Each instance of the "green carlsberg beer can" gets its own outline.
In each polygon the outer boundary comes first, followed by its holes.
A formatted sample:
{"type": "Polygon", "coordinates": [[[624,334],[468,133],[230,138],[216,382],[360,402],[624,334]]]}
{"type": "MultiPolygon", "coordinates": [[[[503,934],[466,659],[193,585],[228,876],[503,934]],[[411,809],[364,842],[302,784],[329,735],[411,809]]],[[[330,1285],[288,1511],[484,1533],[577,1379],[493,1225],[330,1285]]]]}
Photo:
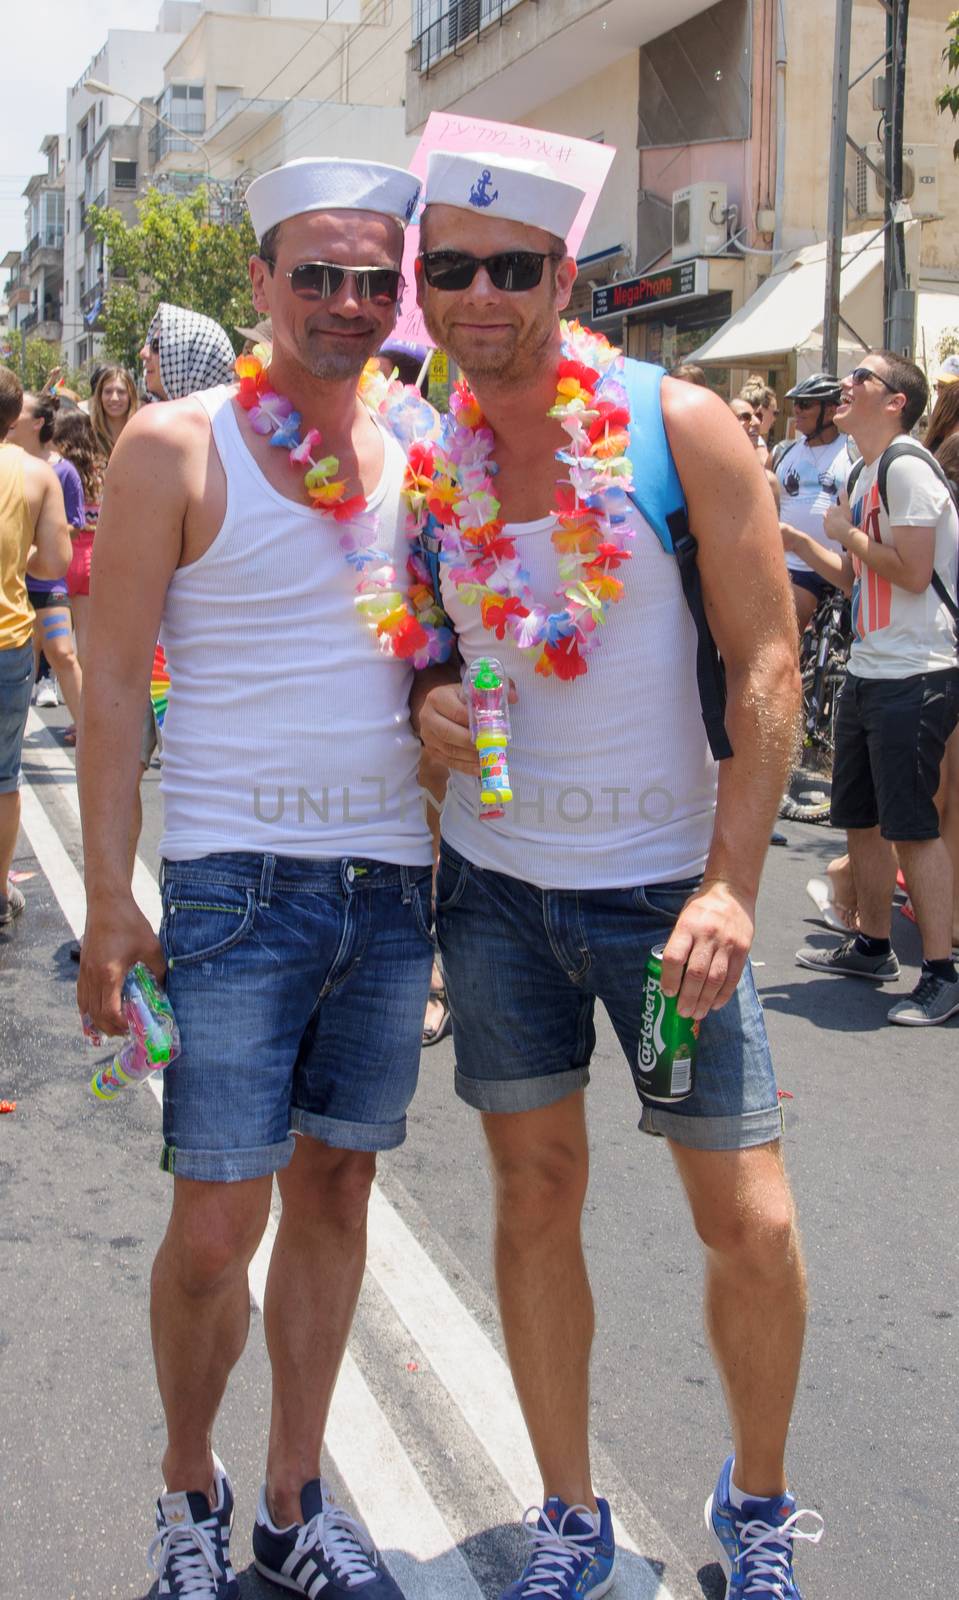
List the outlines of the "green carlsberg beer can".
{"type": "Polygon", "coordinates": [[[662,1102],[678,1101],[689,1096],[693,1088],[700,1023],[678,1014],[676,997],[667,997],[661,988],[663,945],[651,949],[646,965],[637,1066],[635,1076],[637,1086],[644,1099],[662,1102]]]}

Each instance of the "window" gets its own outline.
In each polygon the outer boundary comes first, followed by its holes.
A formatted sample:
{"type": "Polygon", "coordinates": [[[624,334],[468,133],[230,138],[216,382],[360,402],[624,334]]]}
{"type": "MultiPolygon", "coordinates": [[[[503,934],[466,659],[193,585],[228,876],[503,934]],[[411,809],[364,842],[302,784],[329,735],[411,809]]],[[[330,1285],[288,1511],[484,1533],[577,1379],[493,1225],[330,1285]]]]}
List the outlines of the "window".
{"type": "Polygon", "coordinates": [[[71,214],[69,207],[66,212],[66,232],[69,233],[72,231],[71,214]]]}
{"type": "Polygon", "coordinates": [[[72,139],[68,137],[67,144],[67,157],[68,161],[72,159],[72,139]]]}
{"type": "Polygon", "coordinates": [[[69,282],[67,279],[64,283],[64,304],[69,306],[69,282]]]}
{"type": "Polygon", "coordinates": [[[137,162],[129,160],[115,160],[113,164],[113,179],[114,187],[120,189],[135,190],[137,186],[137,162]]]}
{"type": "Polygon", "coordinates": [[[727,139],[740,140],[750,136],[750,24],[748,0],[721,0],[704,12],[642,46],[640,54],[639,148],[665,147],[727,139]]]}
{"type": "Polygon", "coordinates": [[[80,126],[79,130],[80,142],[80,156],[85,157],[87,153],[89,140],[89,117],[80,126]]]}
{"type": "Polygon", "coordinates": [[[216,92],[215,116],[218,121],[229,109],[241,95],[241,91],[238,87],[217,86],[216,92]]]}
{"type": "Polygon", "coordinates": [[[104,103],[102,98],[99,103],[98,120],[98,125],[102,127],[104,110],[104,103]]]}

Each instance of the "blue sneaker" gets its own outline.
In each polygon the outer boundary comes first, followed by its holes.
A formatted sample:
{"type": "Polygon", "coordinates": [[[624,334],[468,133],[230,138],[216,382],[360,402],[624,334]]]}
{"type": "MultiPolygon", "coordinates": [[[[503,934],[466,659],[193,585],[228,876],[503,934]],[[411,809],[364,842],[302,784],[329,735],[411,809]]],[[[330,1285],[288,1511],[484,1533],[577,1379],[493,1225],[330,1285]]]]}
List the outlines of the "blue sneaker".
{"type": "Polygon", "coordinates": [[[303,1522],[279,1529],[273,1522],[267,1506],[265,1486],[261,1489],[252,1540],[254,1563],[258,1571],[278,1586],[313,1599],[322,1595],[322,1600],[404,1600],[401,1591],[390,1575],[380,1566],[378,1554],[366,1529],[332,1501],[319,1478],[307,1482],[300,1495],[303,1522]]]}
{"type": "Polygon", "coordinates": [[[599,1499],[600,1531],[595,1533],[587,1508],[580,1506],[568,1507],[557,1497],[550,1497],[542,1509],[533,1506],[525,1513],[524,1524],[533,1548],[522,1576],[502,1594],[501,1600],[597,1600],[608,1593],[613,1583],[615,1550],[610,1510],[607,1501],[599,1499]]]}
{"type": "Polygon", "coordinates": [[[800,1539],[817,1544],[823,1536],[823,1518],[811,1510],[797,1510],[795,1498],[789,1493],[770,1499],[748,1499],[740,1511],[731,1504],[729,1490],[734,1457],[730,1456],[722,1468],[715,1492],[705,1504],[706,1525],[719,1549],[721,1563],[727,1579],[726,1600],[745,1600],[749,1597],[772,1597],[776,1600],[802,1600],[793,1572],[793,1545],[800,1539]],[[818,1525],[813,1532],[799,1527],[801,1518],[813,1519],[818,1525]]]}
{"type": "Polygon", "coordinates": [[[158,1579],[158,1600],[187,1597],[191,1600],[239,1600],[240,1589],[230,1562],[229,1545],[234,1507],[232,1487],[221,1462],[214,1456],[217,1505],[211,1509],[207,1496],[199,1492],[165,1492],[158,1498],[156,1515],[157,1533],[149,1548],[148,1563],[158,1579]]]}

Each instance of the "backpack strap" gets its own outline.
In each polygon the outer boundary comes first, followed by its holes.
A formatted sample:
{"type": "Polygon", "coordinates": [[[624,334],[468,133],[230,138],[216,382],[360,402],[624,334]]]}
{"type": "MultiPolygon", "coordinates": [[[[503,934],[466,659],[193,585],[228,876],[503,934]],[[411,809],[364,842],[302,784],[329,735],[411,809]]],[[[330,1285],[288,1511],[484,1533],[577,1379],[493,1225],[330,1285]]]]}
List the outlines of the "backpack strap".
{"type": "Polygon", "coordinates": [[[697,638],[696,673],[702,716],[711,753],[718,762],[734,754],[725,726],[726,684],[724,667],[709,627],[696,557],[698,544],[689,527],[685,497],[668,441],[662,413],[661,386],[665,368],[626,358],[623,377],[630,414],[629,458],[634,482],[629,498],[659,539],[663,550],[677,558],[683,594],[695,626],[697,638]]]}
{"type": "MultiPolygon", "coordinates": [[[[887,486],[889,469],[894,460],[909,457],[924,461],[938,480],[947,490],[959,515],[959,506],[952,483],[932,453],[913,439],[904,437],[901,441],[896,439],[883,452],[880,458],[877,479],[880,497],[888,517],[889,509],[887,486]]],[[[931,581],[931,586],[954,620],[959,622],[959,605],[950,595],[939,573],[934,570],[931,581]]]]}
{"type": "Polygon", "coordinates": [[[777,443],[773,450],[769,463],[769,467],[773,472],[777,472],[779,465],[784,459],[795,447],[799,440],[794,439],[788,440],[784,439],[777,443]]]}

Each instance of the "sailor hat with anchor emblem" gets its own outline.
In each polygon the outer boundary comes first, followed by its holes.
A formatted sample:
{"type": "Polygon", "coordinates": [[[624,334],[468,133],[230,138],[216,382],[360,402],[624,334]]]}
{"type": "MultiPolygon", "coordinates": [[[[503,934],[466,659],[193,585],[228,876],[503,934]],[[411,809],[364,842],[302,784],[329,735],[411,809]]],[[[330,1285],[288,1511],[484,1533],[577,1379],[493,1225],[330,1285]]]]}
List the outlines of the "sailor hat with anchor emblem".
{"type": "Polygon", "coordinates": [[[455,153],[438,150],[430,153],[424,196],[424,205],[443,204],[481,215],[515,221],[547,231],[565,239],[585,198],[583,189],[556,176],[551,167],[545,163],[501,156],[491,158],[487,153],[455,153]]]}

